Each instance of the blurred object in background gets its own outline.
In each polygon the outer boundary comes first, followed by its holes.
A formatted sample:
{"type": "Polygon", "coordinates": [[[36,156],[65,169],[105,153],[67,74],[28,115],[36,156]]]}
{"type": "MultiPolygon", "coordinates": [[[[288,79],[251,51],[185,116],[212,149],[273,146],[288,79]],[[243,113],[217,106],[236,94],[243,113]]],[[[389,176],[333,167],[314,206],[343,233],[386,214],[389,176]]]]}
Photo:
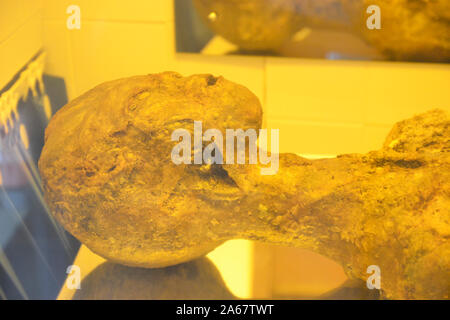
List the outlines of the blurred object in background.
{"type": "MultiPolygon", "coordinates": [[[[188,32],[186,27],[177,29],[177,43],[196,44],[199,52],[221,54],[234,54],[273,55],[330,59],[390,60],[429,62],[450,62],[450,2],[443,0],[430,1],[424,0],[411,1],[405,0],[327,0],[323,1],[305,0],[192,0],[198,15],[205,26],[217,34],[207,45],[204,38],[198,38],[199,23],[186,1],[177,0],[176,8],[183,6],[183,13],[179,10],[176,19],[177,25],[187,22],[185,16],[189,16],[192,30],[197,32],[188,32]],[[230,50],[230,46],[216,39],[219,37],[236,46],[237,50],[230,50]],[[380,28],[369,28],[369,24],[378,19],[380,28]],[[211,50],[212,43],[216,48],[211,50]]],[[[178,52],[189,52],[181,45],[177,46],[178,52]]]]}
{"type": "Polygon", "coordinates": [[[63,80],[52,77],[43,77],[43,73],[45,54],[38,54],[32,61],[28,63],[0,93],[0,109],[1,113],[0,136],[0,291],[0,299],[55,299],[66,276],[66,268],[72,262],[79,245],[77,241],[63,230],[52,218],[43,199],[41,184],[37,169],[37,163],[44,141],[44,130],[52,113],[52,105],[60,107],[67,101],[63,80]],[[49,97],[45,91],[45,84],[51,84],[52,89],[49,97]]]}
{"type": "Polygon", "coordinates": [[[300,29],[300,21],[297,11],[296,3],[292,0],[194,0],[195,6],[203,20],[213,31],[247,51],[269,51],[278,48],[296,32],[300,29]]]}
{"type": "Polygon", "coordinates": [[[414,1],[406,0],[364,0],[360,9],[355,11],[360,13],[354,17],[357,19],[356,30],[360,31],[365,39],[387,57],[391,60],[442,62],[450,62],[450,1],[446,0],[418,0],[414,1]],[[380,8],[381,16],[381,29],[369,30],[366,26],[367,15],[364,10],[371,5],[376,5],[380,8]]]}

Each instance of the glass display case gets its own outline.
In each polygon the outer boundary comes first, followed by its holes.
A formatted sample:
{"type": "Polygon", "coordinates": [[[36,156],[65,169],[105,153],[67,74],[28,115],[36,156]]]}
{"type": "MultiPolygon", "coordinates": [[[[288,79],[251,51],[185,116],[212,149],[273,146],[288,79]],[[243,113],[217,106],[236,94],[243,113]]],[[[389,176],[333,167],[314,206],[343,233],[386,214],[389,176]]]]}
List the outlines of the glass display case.
{"type": "Polygon", "coordinates": [[[4,0],[0,6],[0,300],[19,299],[100,300],[106,299],[187,300],[281,299],[368,300],[391,299],[450,299],[450,143],[449,96],[450,64],[450,5],[448,1],[368,0],[132,0],[126,1],[4,0]]]}

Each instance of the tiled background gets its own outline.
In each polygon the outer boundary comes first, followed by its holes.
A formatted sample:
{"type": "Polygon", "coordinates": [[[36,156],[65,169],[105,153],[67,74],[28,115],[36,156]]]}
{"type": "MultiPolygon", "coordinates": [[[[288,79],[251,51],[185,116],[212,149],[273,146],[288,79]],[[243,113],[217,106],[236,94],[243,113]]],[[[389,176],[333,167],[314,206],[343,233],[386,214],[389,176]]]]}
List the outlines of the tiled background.
{"type": "Polygon", "coordinates": [[[125,8],[119,0],[87,1],[43,0],[43,46],[49,55],[47,73],[66,77],[69,88],[69,99],[104,81],[131,75],[173,70],[184,74],[207,73],[223,75],[229,79],[244,84],[260,98],[265,108],[267,126],[281,128],[280,150],[309,154],[331,154],[353,152],[364,152],[379,148],[385,136],[394,122],[434,107],[450,109],[450,100],[445,94],[449,89],[450,69],[447,65],[376,62],[354,62],[276,58],[271,57],[207,56],[174,53],[174,18],[171,0],[150,1],[146,0],[129,0],[125,8]],[[77,3],[81,9],[82,24],[80,30],[65,29],[67,5],[77,3]]]}
{"type": "Polygon", "coordinates": [[[41,0],[34,1],[32,0],[20,0],[12,1],[2,0],[0,3],[0,89],[2,89],[11,79],[36,53],[39,49],[43,47],[42,16],[42,4],[41,0]]]}
{"type": "MultiPolygon", "coordinates": [[[[0,2],[0,88],[42,46],[48,55],[47,73],[65,78],[70,100],[99,83],[116,78],[172,70],[185,74],[210,73],[223,76],[246,86],[260,98],[265,111],[265,124],[270,128],[280,128],[280,150],[304,154],[325,155],[353,152],[366,152],[380,147],[392,124],[399,120],[436,107],[450,110],[450,65],[432,64],[314,60],[265,57],[222,56],[205,56],[175,53],[173,0],[38,0],[21,0],[0,2]],[[66,28],[67,8],[71,3],[81,6],[81,30],[70,30],[66,28]]],[[[236,292],[242,296],[248,295],[249,291],[238,286],[249,281],[249,276],[239,276],[239,270],[231,268],[225,277],[235,282],[236,292]]],[[[238,247],[243,248],[241,260],[247,259],[245,253],[252,249],[248,245],[240,243],[238,247]]],[[[240,250],[230,250],[236,254],[240,250]]]]}
{"type": "Polygon", "coordinates": [[[448,65],[377,62],[333,61],[268,57],[216,56],[202,56],[190,54],[174,54],[174,20],[172,0],[128,0],[125,7],[121,0],[37,0],[21,0],[17,1],[2,1],[0,9],[0,86],[4,84],[42,46],[48,54],[47,73],[64,77],[67,83],[70,100],[99,83],[119,77],[172,70],[185,74],[200,73],[214,73],[245,85],[261,99],[265,110],[265,122],[267,126],[281,128],[281,150],[309,154],[331,154],[351,152],[364,152],[379,147],[392,124],[399,120],[434,107],[450,109],[449,89],[450,69],[448,65]],[[67,7],[72,3],[81,6],[81,30],[70,30],[66,29],[67,7]]]}

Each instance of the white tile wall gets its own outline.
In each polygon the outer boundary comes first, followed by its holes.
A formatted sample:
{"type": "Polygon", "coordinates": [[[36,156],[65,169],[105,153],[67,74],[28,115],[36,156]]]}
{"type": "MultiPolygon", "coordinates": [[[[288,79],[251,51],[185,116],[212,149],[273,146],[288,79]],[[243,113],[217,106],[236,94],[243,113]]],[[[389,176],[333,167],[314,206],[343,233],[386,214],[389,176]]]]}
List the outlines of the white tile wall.
{"type": "Polygon", "coordinates": [[[367,87],[362,85],[365,81],[364,77],[367,72],[367,63],[342,61],[330,61],[311,59],[268,58],[266,65],[267,76],[266,81],[267,113],[269,118],[284,119],[290,119],[347,123],[362,123],[364,118],[364,102],[367,98],[367,87]]]}
{"type": "Polygon", "coordinates": [[[80,30],[70,30],[69,35],[74,75],[75,86],[78,94],[82,93],[102,82],[118,78],[141,74],[160,72],[167,70],[169,59],[168,51],[170,46],[167,23],[126,23],[103,21],[86,21],[80,30]],[[131,36],[139,33],[139,37],[131,36]]]}
{"type": "Polygon", "coordinates": [[[363,138],[363,124],[344,124],[328,122],[319,122],[296,120],[279,120],[268,117],[266,126],[270,129],[279,129],[279,142],[280,152],[287,152],[301,154],[323,155],[328,156],[346,153],[364,152],[365,148],[363,138]]]}
{"type": "Polygon", "coordinates": [[[67,91],[69,100],[76,97],[72,52],[71,52],[68,31],[63,20],[44,20],[43,25],[43,33],[44,49],[47,54],[46,73],[51,75],[63,77],[66,82],[67,91]]]}
{"type": "Polygon", "coordinates": [[[450,111],[450,64],[377,62],[368,64],[368,70],[366,82],[370,91],[365,105],[366,113],[366,122],[391,125],[393,123],[409,117],[414,114],[423,112],[435,108],[440,108],[450,111]]]}
{"type": "Polygon", "coordinates": [[[44,19],[50,19],[65,20],[67,16],[66,10],[69,5],[78,5],[81,10],[81,16],[83,20],[107,21],[136,22],[165,22],[173,20],[173,5],[172,0],[92,0],[42,0],[44,3],[44,19]]]}
{"type": "Polygon", "coordinates": [[[18,0],[17,2],[13,1],[0,1],[0,89],[4,87],[13,77],[42,47],[43,42],[42,35],[42,9],[40,0],[35,1],[27,0],[18,0]]]}

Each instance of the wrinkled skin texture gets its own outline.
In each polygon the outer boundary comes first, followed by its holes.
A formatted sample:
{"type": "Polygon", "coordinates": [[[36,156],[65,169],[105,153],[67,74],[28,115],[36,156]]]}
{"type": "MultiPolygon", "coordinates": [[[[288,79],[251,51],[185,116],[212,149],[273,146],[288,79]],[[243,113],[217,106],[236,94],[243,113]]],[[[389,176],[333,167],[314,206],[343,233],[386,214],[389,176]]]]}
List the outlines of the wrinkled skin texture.
{"type": "Polygon", "coordinates": [[[260,128],[262,115],[258,99],[246,88],[223,79],[205,75],[185,77],[170,72],[113,81],[102,84],[69,103],[53,117],[46,131],[45,145],[39,163],[46,199],[54,215],[63,226],[92,250],[110,260],[127,265],[153,268],[173,265],[200,257],[228,239],[242,238],[311,249],[340,262],[350,278],[366,280],[368,265],[379,265],[382,273],[382,295],[388,298],[449,298],[450,260],[450,204],[449,121],[446,112],[435,110],[396,124],[381,150],[362,155],[354,154],[340,156],[336,159],[308,160],[292,154],[280,154],[280,168],[276,175],[261,175],[259,165],[175,165],[170,158],[171,150],[177,142],[171,141],[171,133],[178,128],[193,129],[193,120],[203,120],[203,129],[216,128],[223,132],[228,128],[260,128]]]}
{"type": "Polygon", "coordinates": [[[388,57],[393,60],[427,61],[440,62],[446,62],[450,61],[450,2],[446,0],[365,0],[360,2],[363,6],[356,10],[353,6],[353,12],[359,12],[355,17],[357,31],[361,32],[365,39],[388,57]],[[369,16],[365,9],[370,5],[379,5],[381,12],[381,30],[369,30],[366,26],[366,21],[369,16]]]}
{"type": "Polygon", "coordinates": [[[133,266],[158,267],[181,263],[203,255],[222,243],[228,237],[214,233],[214,225],[220,218],[214,200],[228,199],[228,193],[237,191],[236,187],[225,177],[197,166],[175,165],[171,160],[171,151],[175,143],[170,140],[173,130],[184,128],[193,131],[193,120],[202,120],[204,129],[215,128],[225,132],[225,128],[259,128],[261,124],[261,109],[259,101],[248,89],[230,82],[221,77],[202,75],[184,78],[177,74],[169,73],[133,77],[104,83],[89,91],[71,102],[54,115],[46,131],[45,145],[39,162],[46,198],[54,215],[73,234],[95,252],[111,260],[133,266]],[[205,241],[204,235],[208,235],[209,241],[205,241]]]}

